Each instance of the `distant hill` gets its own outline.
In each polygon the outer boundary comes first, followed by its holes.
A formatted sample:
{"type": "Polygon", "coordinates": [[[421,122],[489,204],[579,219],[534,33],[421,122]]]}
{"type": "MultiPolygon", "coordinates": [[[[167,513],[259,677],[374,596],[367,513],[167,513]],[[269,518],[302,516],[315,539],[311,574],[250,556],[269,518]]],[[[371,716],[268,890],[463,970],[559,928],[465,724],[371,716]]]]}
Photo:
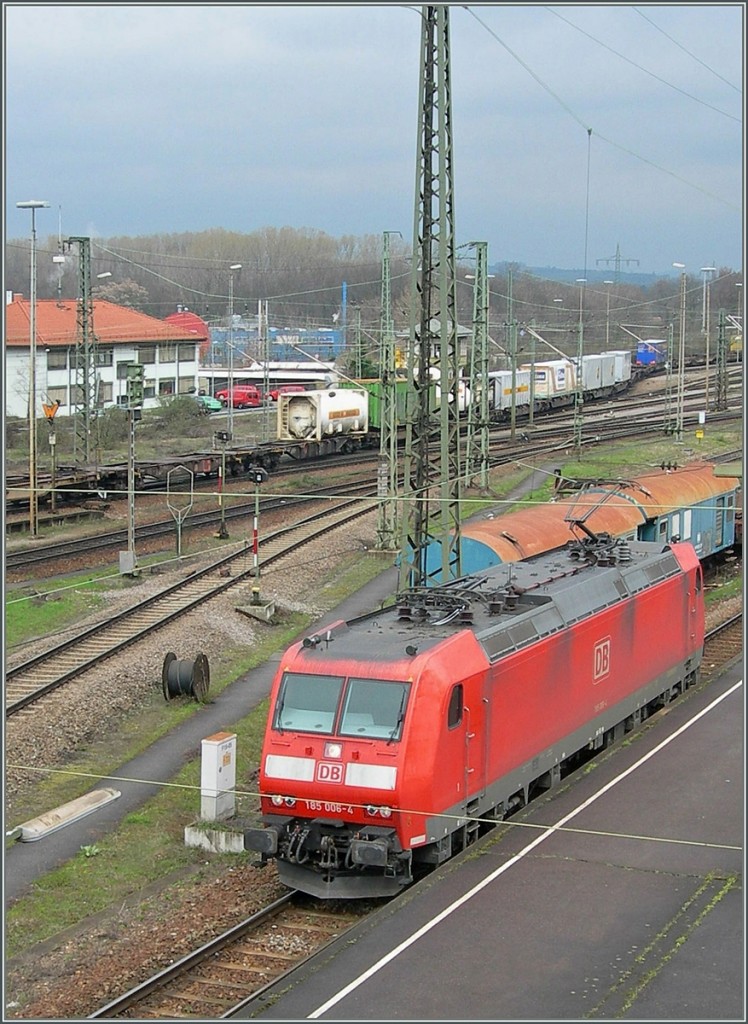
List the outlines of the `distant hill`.
{"type": "MultiPolygon", "coordinates": [[[[515,273],[519,271],[546,280],[573,283],[584,276],[589,284],[600,284],[615,278],[615,271],[610,268],[604,270],[592,269],[585,271],[581,269],[568,269],[553,267],[529,267],[522,264],[501,262],[493,265],[489,268],[489,272],[505,275],[510,266],[514,268],[515,273]]],[[[672,274],[663,274],[626,272],[622,270],[619,276],[620,284],[628,284],[646,288],[663,278],[676,276],[672,274]]]]}

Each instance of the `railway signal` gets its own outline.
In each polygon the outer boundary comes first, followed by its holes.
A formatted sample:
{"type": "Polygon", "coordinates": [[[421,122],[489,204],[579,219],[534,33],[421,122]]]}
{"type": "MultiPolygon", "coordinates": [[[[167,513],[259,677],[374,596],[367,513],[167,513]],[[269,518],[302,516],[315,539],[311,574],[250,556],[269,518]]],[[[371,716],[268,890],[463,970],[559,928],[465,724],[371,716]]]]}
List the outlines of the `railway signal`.
{"type": "Polygon", "coordinates": [[[250,470],[250,475],[255,484],[255,507],[253,529],[253,561],[254,575],[258,580],[260,576],[259,555],[259,494],[260,484],[264,483],[268,477],[267,471],[262,467],[257,467],[250,470]]]}
{"type": "Polygon", "coordinates": [[[60,406],[59,400],[51,403],[42,402],[42,407],[50,429],[49,437],[49,441],[51,452],[51,512],[56,512],[56,434],[54,428],[54,418],[60,406]]]}
{"type": "Polygon", "coordinates": [[[120,552],[120,573],[136,576],[139,572],[135,547],[135,425],[141,418],[144,399],[144,368],[142,364],[128,363],[126,369],[127,407],[129,446],[128,447],[128,550],[120,552]]]}
{"type": "Polygon", "coordinates": [[[216,431],[214,434],[214,441],[221,446],[221,450],[222,454],[221,461],[219,485],[219,502],[221,515],[219,531],[217,535],[219,539],[228,539],[229,535],[225,518],[225,513],[224,490],[226,470],[226,446],[232,439],[232,433],[228,431],[216,431]]]}
{"type": "Polygon", "coordinates": [[[127,404],[129,409],[142,408],[144,401],[144,365],[136,363],[131,363],[127,365],[127,404]]]}

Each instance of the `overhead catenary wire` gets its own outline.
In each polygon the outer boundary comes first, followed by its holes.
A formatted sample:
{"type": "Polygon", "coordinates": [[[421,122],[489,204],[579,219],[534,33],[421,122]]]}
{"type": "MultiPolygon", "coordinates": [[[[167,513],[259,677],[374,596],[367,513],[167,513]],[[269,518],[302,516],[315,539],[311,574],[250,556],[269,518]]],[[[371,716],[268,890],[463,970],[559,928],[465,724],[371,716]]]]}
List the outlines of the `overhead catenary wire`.
{"type": "Polygon", "coordinates": [[[707,64],[676,40],[668,33],[654,22],[637,7],[633,7],[632,9],[677,47],[729,87],[742,95],[742,89],[730,82],[711,66],[707,64]]]}
{"type": "MultiPolygon", "coordinates": [[[[675,172],[658,164],[654,161],[614,141],[595,129],[596,137],[611,146],[698,191],[702,194],[734,210],[742,212],[742,208],[736,204],[679,175],[675,172]]],[[[463,5],[464,9],[523,67],[541,87],[545,91],[580,125],[588,131],[593,129],[565,103],[498,35],[495,31],[476,15],[470,6],[463,5]]]]}
{"type": "Polygon", "coordinates": [[[627,57],[573,23],[553,8],[547,6],[546,9],[568,25],[602,47],[629,64],[684,96],[741,125],[742,119],[724,111],[689,93],[627,57]]]}

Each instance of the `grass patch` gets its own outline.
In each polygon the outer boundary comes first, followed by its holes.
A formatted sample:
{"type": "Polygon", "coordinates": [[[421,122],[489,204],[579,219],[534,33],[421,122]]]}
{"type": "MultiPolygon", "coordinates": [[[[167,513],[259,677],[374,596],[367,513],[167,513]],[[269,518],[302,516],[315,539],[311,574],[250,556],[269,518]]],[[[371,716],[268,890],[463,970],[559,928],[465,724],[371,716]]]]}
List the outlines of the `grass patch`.
{"type": "Polygon", "coordinates": [[[743,595],[743,572],[734,568],[724,567],[717,570],[716,581],[707,588],[705,596],[705,603],[707,607],[726,600],[743,595]]]}
{"type": "Polygon", "coordinates": [[[558,463],[563,475],[570,478],[628,478],[659,470],[663,463],[676,464],[681,467],[699,456],[709,459],[725,455],[743,448],[742,424],[731,428],[728,424],[710,428],[707,423],[704,439],[700,442],[687,437],[685,445],[678,445],[670,438],[664,437],[655,441],[612,443],[583,449],[581,458],[558,463]]]}
{"type": "Polygon", "coordinates": [[[108,600],[102,592],[117,589],[125,590],[137,586],[136,582],[108,569],[93,573],[87,573],[25,587],[6,592],[5,612],[6,648],[40,637],[45,637],[67,627],[105,607],[108,600]]]}

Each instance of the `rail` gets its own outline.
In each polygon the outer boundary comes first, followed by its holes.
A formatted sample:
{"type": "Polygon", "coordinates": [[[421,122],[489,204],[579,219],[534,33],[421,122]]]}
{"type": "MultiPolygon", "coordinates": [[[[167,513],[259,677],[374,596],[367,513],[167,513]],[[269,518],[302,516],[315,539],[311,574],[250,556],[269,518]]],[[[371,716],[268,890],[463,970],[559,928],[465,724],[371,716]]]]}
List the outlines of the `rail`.
{"type": "MultiPolygon", "coordinates": [[[[227,555],[152,596],[13,668],[6,671],[6,718],[17,713],[120,650],[138,641],[178,616],[254,575],[253,553],[247,545],[227,555]],[[210,579],[238,561],[243,559],[246,563],[229,577],[210,579]]],[[[369,512],[371,505],[353,497],[266,536],[263,552],[263,565],[267,566],[298,547],[369,512]]]]}

